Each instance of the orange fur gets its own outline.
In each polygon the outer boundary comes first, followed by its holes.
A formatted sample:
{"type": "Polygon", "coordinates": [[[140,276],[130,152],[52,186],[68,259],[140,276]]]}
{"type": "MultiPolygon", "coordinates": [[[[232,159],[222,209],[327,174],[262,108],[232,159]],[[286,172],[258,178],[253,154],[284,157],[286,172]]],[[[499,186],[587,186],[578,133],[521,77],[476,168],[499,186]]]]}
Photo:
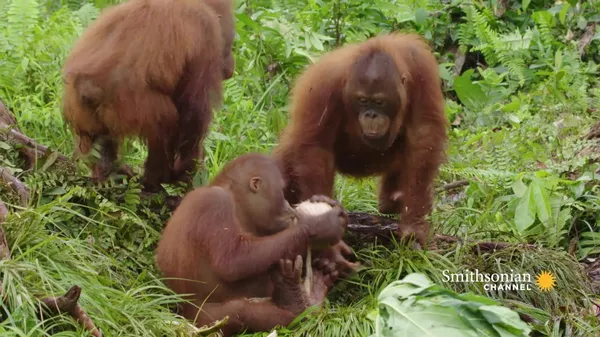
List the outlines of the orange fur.
{"type": "Polygon", "coordinates": [[[445,160],[445,151],[447,121],[444,112],[444,101],[438,71],[438,63],[426,43],[419,35],[395,33],[376,37],[361,43],[346,45],[323,56],[317,63],[310,65],[297,80],[292,92],[290,117],[291,121],[281,136],[280,144],[275,151],[287,179],[286,198],[292,205],[315,194],[332,196],[335,172],[358,177],[381,175],[380,210],[385,213],[402,213],[403,235],[415,234],[423,246],[430,227],[424,217],[431,211],[433,195],[432,186],[440,166],[445,160]],[[386,75],[391,83],[398,83],[395,88],[388,87],[383,89],[389,93],[395,91],[400,103],[395,103],[395,112],[391,115],[389,131],[390,142],[384,150],[376,150],[365,145],[359,131],[358,115],[351,108],[349,95],[344,91],[353,67],[360,57],[373,53],[385,54],[392,59],[398,75],[386,75]]]}
{"type": "MultiPolygon", "coordinates": [[[[117,145],[123,137],[136,136],[146,141],[149,147],[149,157],[146,163],[145,182],[153,187],[178,175],[175,166],[175,156],[187,142],[193,143],[185,153],[178,153],[185,169],[190,169],[190,158],[200,155],[196,145],[201,142],[212,120],[212,108],[221,104],[221,82],[231,75],[234,64],[231,48],[234,31],[231,1],[173,0],[131,0],[105,10],[101,16],[87,28],[73,47],[64,67],[65,90],[64,99],[64,117],[79,138],[79,151],[86,155],[95,141],[101,138],[110,138],[117,145]]],[[[115,158],[104,158],[110,162],[115,158]]]]}
{"type": "Polygon", "coordinates": [[[230,336],[246,328],[250,331],[267,331],[278,325],[286,326],[308,305],[306,295],[315,302],[321,302],[326,294],[328,279],[323,277],[314,282],[318,293],[303,294],[300,279],[301,269],[290,285],[294,289],[281,289],[281,284],[272,278],[278,263],[302,254],[311,246],[327,246],[340,240],[347,222],[346,214],[339,206],[320,216],[300,217],[295,225],[291,227],[290,214],[295,216],[295,212],[285,200],[283,194],[283,181],[275,160],[263,154],[248,153],[229,162],[210,184],[191,191],[183,199],[164,229],[156,250],[157,265],[165,278],[165,284],[178,294],[187,295],[191,303],[182,303],[180,314],[202,326],[229,316],[229,321],[222,330],[223,336],[230,336]],[[249,301],[248,298],[268,298],[262,302],[249,301]]]}

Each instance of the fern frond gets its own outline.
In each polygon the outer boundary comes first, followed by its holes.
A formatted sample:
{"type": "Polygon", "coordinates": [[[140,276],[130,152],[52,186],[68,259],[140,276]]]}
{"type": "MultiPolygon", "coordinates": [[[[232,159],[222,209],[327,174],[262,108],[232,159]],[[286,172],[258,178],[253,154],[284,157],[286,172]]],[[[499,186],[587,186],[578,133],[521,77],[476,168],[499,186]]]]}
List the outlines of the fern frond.
{"type": "Polygon", "coordinates": [[[552,46],[552,45],[555,40],[554,35],[551,29],[551,23],[552,17],[544,15],[534,15],[533,18],[538,30],[540,34],[541,39],[544,45],[548,47],[552,46]]]}
{"type": "Polygon", "coordinates": [[[86,27],[94,20],[99,16],[100,10],[95,6],[91,3],[86,3],[77,10],[72,13],[79,21],[82,27],[86,27]]]}
{"type": "Polygon", "coordinates": [[[509,178],[510,179],[514,178],[519,173],[504,170],[488,169],[478,169],[470,167],[464,168],[457,168],[445,166],[440,169],[440,171],[446,173],[460,177],[482,181],[489,180],[500,180],[509,178]]]}
{"type": "Polygon", "coordinates": [[[13,46],[11,55],[18,58],[23,56],[28,42],[29,42],[33,39],[35,32],[35,28],[40,15],[40,4],[35,0],[14,0],[8,5],[7,22],[7,40],[9,44],[13,46]]]}

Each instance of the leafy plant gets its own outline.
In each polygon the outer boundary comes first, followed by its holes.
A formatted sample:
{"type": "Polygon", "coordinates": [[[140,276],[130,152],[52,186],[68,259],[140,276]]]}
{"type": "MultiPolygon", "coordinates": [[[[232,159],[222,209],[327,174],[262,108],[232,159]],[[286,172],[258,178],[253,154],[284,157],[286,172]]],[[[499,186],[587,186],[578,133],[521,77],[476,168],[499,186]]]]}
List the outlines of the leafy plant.
{"type": "Polygon", "coordinates": [[[517,313],[488,298],[471,294],[457,294],[432,283],[422,274],[414,273],[408,275],[401,280],[393,282],[382,291],[378,297],[378,304],[375,333],[375,337],[426,336],[437,336],[441,335],[463,337],[489,336],[508,337],[528,337],[531,330],[526,323],[522,321],[517,313]]]}

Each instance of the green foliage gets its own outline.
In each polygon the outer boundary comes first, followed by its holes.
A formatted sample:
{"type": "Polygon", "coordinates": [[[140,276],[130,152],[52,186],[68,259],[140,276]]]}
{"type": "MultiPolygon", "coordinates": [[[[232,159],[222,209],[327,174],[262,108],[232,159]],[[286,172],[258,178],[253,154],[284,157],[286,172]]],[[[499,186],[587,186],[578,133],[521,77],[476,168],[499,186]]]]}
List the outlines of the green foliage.
{"type": "Polygon", "coordinates": [[[471,294],[457,294],[434,284],[422,274],[412,273],[401,280],[393,282],[380,292],[378,299],[378,307],[376,319],[376,332],[374,336],[380,337],[405,336],[433,336],[444,335],[460,337],[490,336],[517,337],[527,337],[531,331],[528,325],[522,321],[517,313],[488,298],[471,294]]]}
{"type": "MultiPolygon", "coordinates": [[[[196,174],[195,185],[203,185],[230,160],[247,151],[270,152],[287,121],[288,90],[305,66],[330,49],[394,30],[417,32],[429,41],[438,59],[446,96],[446,113],[451,124],[447,163],[442,167],[438,185],[466,178],[470,185],[461,192],[438,189],[437,205],[430,219],[436,230],[467,241],[442,247],[439,252],[424,252],[401,246],[386,248],[378,244],[355,247],[364,269],[334,288],[323,311],[307,313],[287,328],[278,329],[279,336],[370,336],[376,332],[376,323],[368,317],[380,298],[390,298],[381,290],[410,273],[421,273],[446,289],[491,297],[521,314],[532,317],[531,329],[541,336],[592,336],[600,332],[590,304],[590,281],[576,260],[600,255],[600,187],[598,175],[598,141],[581,139],[591,124],[599,120],[600,92],[597,88],[600,35],[594,32],[587,44],[581,43],[592,24],[600,22],[600,4],[596,1],[508,1],[505,9],[499,1],[376,0],[370,1],[340,1],[238,0],[236,10],[236,74],[224,84],[224,106],[217,113],[204,145],[206,150],[205,168],[196,174]],[[462,272],[468,268],[491,273],[509,271],[535,273],[548,269],[557,277],[557,288],[550,292],[489,292],[477,283],[470,284],[445,282],[442,271],[462,272]],[[473,250],[472,240],[536,244],[536,250],[515,247],[479,254],[473,250]]],[[[0,141],[0,166],[9,168],[30,187],[31,203],[23,208],[8,186],[0,183],[0,196],[11,212],[4,225],[12,254],[11,260],[0,260],[0,272],[4,299],[0,313],[0,332],[3,336],[84,335],[82,327],[67,316],[40,319],[37,297],[59,295],[75,284],[82,288],[81,304],[106,336],[172,336],[175,322],[183,322],[169,311],[179,299],[165,289],[155,268],[153,252],[161,230],[170,215],[161,197],[142,197],[138,180],[119,177],[100,186],[91,184],[84,163],[73,165],[58,162],[51,156],[40,159],[32,170],[25,170],[16,145],[0,141]]],[[[69,157],[74,139],[61,117],[62,65],[74,41],[103,8],[117,0],[0,0],[0,98],[15,114],[22,132],[69,157]]],[[[377,179],[358,179],[336,176],[336,197],[349,209],[377,213],[377,179]]],[[[139,141],[128,140],[122,149],[123,160],[139,171],[147,150],[139,141]]],[[[166,186],[170,194],[179,194],[178,186],[166,186]]],[[[463,305],[465,298],[453,296],[455,305],[463,305]]],[[[406,313],[419,309],[419,305],[403,307],[406,313]]],[[[465,300],[474,306],[474,296],[465,300]]],[[[267,336],[265,332],[246,336],[267,336]]]]}

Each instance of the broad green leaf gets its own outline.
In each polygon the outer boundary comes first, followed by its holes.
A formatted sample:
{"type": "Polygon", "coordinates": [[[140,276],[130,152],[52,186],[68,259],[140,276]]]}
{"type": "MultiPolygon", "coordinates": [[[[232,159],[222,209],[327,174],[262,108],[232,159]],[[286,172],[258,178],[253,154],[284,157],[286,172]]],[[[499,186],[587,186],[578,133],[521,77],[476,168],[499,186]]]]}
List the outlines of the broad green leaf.
{"type": "Polygon", "coordinates": [[[443,80],[450,81],[452,80],[452,75],[448,69],[447,67],[442,64],[441,63],[438,67],[439,72],[440,76],[443,80]]]}
{"type": "Polygon", "coordinates": [[[237,21],[239,21],[247,25],[252,30],[261,31],[263,28],[245,13],[240,13],[236,14],[236,16],[237,21]]]}
{"type": "Polygon", "coordinates": [[[454,337],[524,337],[530,331],[528,326],[520,318],[517,313],[507,308],[497,305],[498,302],[488,298],[470,293],[460,294],[432,283],[425,275],[414,273],[407,276],[402,280],[393,282],[384,289],[378,297],[378,309],[376,315],[373,319],[376,323],[374,337],[435,337],[439,336],[454,337]],[[411,290],[422,289],[406,297],[406,293],[401,290],[411,290]]]}
{"type": "Polygon", "coordinates": [[[408,283],[424,288],[431,286],[433,284],[428,277],[423,274],[417,273],[412,273],[408,275],[402,280],[404,283],[408,283]]]}
{"type": "Polygon", "coordinates": [[[532,0],[523,0],[522,3],[522,8],[524,11],[527,10],[528,7],[531,1],[532,0]]]}
{"type": "Polygon", "coordinates": [[[380,293],[379,298],[392,297],[408,298],[409,296],[420,293],[424,290],[433,285],[433,284],[425,275],[417,273],[413,273],[408,275],[401,281],[397,281],[393,282],[380,293]]]}
{"type": "Polygon", "coordinates": [[[472,293],[464,293],[459,295],[459,296],[462,300],[474,302],[478,302],[485,305],[498,305],[499,303],[493,299],[480,295],[479,295],[472,293]]]}
{"type": "Polygon", "coordinates": [[[65,188],[61,186],[62,187],[57,187],[45,193],[47,195],[62,195],[66,193],[66,192],[65,188]]]}
{"type": "Polygon", "coordinates": [[[299,48],[295,48],[293,51],[297,54],[304,56],[310,60],[312,64],[315,60],[313,56],[308,53],[308,52],[304,50],[299,48]]]}
{"type": "Polygon", "coordinates": [[[523,232],[533,224],[535,220],[536,210],[536,205],[533,199],[533,191],[531,183],[522,197],[521,197],[519,202],[515,210],[515,224],[519,232],[523,232]]]}
{"type": "Polygon", "coordinates": [[[470,77],[473,72],[473,69],[468,69],[470,70],[466,71],[461,75],[454,78],[454,89],[458,97],[463,104],[469,109],[474,112],[477,112],[482,109],[486,105],[487,101],[487,97],[479,85],[476,84],[471,81],[470,77]]]}
{"type": "Polygon", "coordinates": [[[517,115],[511,113],[507,115],[509,121],[513,122],[515,124],[520,124],[521,120],[519,119],[517,115]]]}
{"type": "Polygon", "coordinates": [[[522,178],[523,177],[519,177],[519,178],[515,180],[511,186],[514,193],[519,197],[523,197],[527,189],[527,186],[523,183],[522,178]]]}
{"type": "Polygon", "coordinates": [[[414,15],[413,15],[409,12],[400,11],[396,16],[396,19],[398,23],[401,23],[410,21],[414,21],[415,19],[414,15]]]}
{"type": "Polygon", "coordinates": [[[29,58],[25,57],[21,60],[21,67],[23,71],[27,71],[28,70],[28,66],[30,62],[29,58]]]}
{"type": "Polygon", "coordinates": [[[570,7],[571,6],[567,3],[568,4],[564,4],[563,7],[559,13],[559,20],[563,25],[565,22],[566,15],[570,7]]]}
{"type": "Polygon", "coordinates": [[[535,203],[538,217],[541,222],[547,227],[551,218],[551,207],[548,194],[546,190],[543,185],[542,181],[538,179],[534,179],[530,186],[532,190],[533,195],[533,199],[535,203]]]}
{"type": "Polygon", "coordinates": [[[576,181],[589,181],[596,180],[600,179],[600,176],[597,174],[591,171],[587,171],[583,173],[576,181]]]}
{"type": "Polygon", "coordinates": [[[425,9],[423,8],[419,8],[415,11],[414,15],[415,19],[415,23],[420,26],[423,25],[429,14],[429,12],[425,9]]]}
{"type": "Polygon", "coordinates": [[[512,101],[509,103],[504,105],[501,109],[504,112],[511,112],[518,111],[521,106],[521,102],[520,100],[513,97],[512,101]]]}
{"type": "Polygon", "coordinates": [[[582,30],[586,28],[588,22],[587,21],[583,16],[580,16],[578,19],[577,23],[577,27],[582,30]]]}
{"type": "Polygon", "coordinates": [[[495,214],[495,218],[496,222],[501,223],[503,221],[503,217],[501,212],[496,212],[495,214]]]}
{"type": "Polygon", "coordinates": [[[575,198],[580,198],[583,193],[585,189],[585,182],[583,181],[581,181],[577,184],[571,185],[570,187],[571,191],[575,194],[575,198]]]}
{"type": "Polygon", "coordinates": [[[514,333],[511,332],[510,329],[503,328],[502,326],[498,325],[493,325],[494,330],[497,332],[499,337],[512,337],[516,335],[516,336],[529,337],[529,335],[520,333],[518,331],[514,333]]]}
{"type": "Polygon", "coordinates": [[[555,54],[555,70],[557,70],[561,68],[563,59],[562,50],[557,50],[555,54]]]}
{"type": "Polygon", "coordinates": [[[312,33],[309,34],[311,45],[316,48],[318,50],[323,51],[324,49],[324,47],[320,39],[312,33]]]}
{"type": "Polygon", "coordinates": [[[564,228],[568,221],[572,218],[571,209],[569,208],[564,208],[559,212],[558,217],[558,219],[556,225],[557,230],[560,230],[564,228]]]}
{"type": "Polygon", "coordinates": [[[421,305],[417,303],[406,306],[395,298],[388,298],[381,300],[379,306],[389,314],[387,325],[391,336],[402,337],[420,336],[427,337],[446,336],[467,337],[486,336],[477,333],[468,325],[459,318],[457,312],[451,308],[433,305],[421,305]]]}
{"type": "Polygon", "coordinates": [[[528,336],[532,329],[524,322],[521,319],[517,313],[505,307],[499,306],[483,306],[478,309],[490,324],[498,325],[512,333],[512,336],[528,336]]]}

